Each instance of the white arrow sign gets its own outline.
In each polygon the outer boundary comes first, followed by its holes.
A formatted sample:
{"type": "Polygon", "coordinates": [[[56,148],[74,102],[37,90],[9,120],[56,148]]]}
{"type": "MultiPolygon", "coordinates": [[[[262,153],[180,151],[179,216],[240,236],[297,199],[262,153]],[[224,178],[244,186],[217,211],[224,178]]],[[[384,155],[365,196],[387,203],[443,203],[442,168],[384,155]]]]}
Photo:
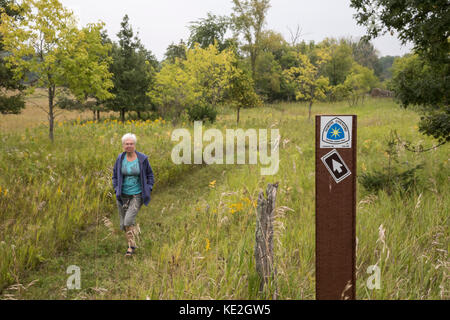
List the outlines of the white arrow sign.
{"type": "Polygon", "coordinates": [[[343,171],[342,168],[343,165],[342,164],[338,162],[333,159],[332,161],[333,171],[338,171],[336,172],[341,173],[343,171]]]}
{"type": "Polygon", "coordinates": [[[327,154],[320,158],[328,171],[336,182],[338,183],[346,178],[352,174],[349,169],[340,155],[336,149],[334,149],[327,154]]]}

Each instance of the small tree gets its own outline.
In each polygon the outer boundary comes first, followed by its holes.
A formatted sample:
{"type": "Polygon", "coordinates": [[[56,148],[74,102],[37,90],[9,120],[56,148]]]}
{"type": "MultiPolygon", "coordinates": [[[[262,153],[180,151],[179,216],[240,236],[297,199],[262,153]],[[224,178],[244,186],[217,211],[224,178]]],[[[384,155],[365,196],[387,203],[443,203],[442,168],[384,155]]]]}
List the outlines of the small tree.
{"type": "Polygon", "coordinates": [[[291,83],[295,88],[296,100],[302,100],[308,102],[309,108],[308,119],[311,119],[311,111],[313,103],[319,100],[325,99],[327,90],[329,90],[329,79],[319,74],[319,70],[321,65],[326,62],[329,58],[328,54],[324,51],[317,51],[317,60],[316,65],[312,64],[307,56],[297,52],[298,67],[292,67],[289,69],[283,71],[283,75],[287,82],[291,83]]]}
{"type": "Polygon", "coordinates": [[[155,83],[147,92],[147,94],[158,109],[158,112],[164,116],[168,116],[177,119],[186,107],[192,106],[199,100],[201,95],[198,89],[194,78],[190,77],[184,68],[183,60],[176,58],[174,64],[167,61],[163,62],[162,70],[155,75],[155,83]]]}
{"type": "Polygon", "coordinates": [[[262,105],[262,101],[261,100],[254,90],[253,81],[250,75],[242,69],[236,68],[234,74],[231,78],[231,84],[228,95],[228,100],[232,108],[235,108],[237,112],[237,124],[239,123],[240,117],[240,109],[245,108],[258,107],[262,105]]]}
{"type": "Polygon", "coordinates": [[[367,93],[377,84],[378,80],[374,74],[374,70],[362,66],[356,63],[355,62],[350,73],[345,80],[344,86],[348,91],[348,100],[351,107],[357,105],[360,99],[364,103],[364,98],[367,93]]]}
{"type": "Polygon", "coordinates": [[[3,33],[5,49],[11,53],[5,58],[8,65],[14,67],[14,78],[19,79],[28,72],[34,73],[38,77],[35,86],[46,88],[48,93],[49,138],[53,141],[54,121],[56,115],[55,110],[55,99],[60,92],[62,86],[68,86],[72,93],[78,95],[90,85],[89,92],[105,93],[111,85],[109,79],[111,75],[107,70],[107,61],[103,55],[104,49],[96,33],[103,25],[91,25],[88,29],[78,30],[72,13],[63,7],[58,0],[24,0],[21,5],[23,18],[17,21],[5,13],[1,15],[0,33],[3,33]],[[88,70],[94,70],[95,74],[90,74],[88,70]]]}
{"type": "Polygon", "coordinates": [[[158,66],[156,59],[151,53],[145,49],[138,38],[134,33],[129,23],[129,17],[125,15],[121,24],[121,30],[117,35],[119,38],[119,44],[114,44],[112,50],[113,63],[110,66],[110,71],[114,74],[112,79],[114,86],[110,92],[114,94],[114,98],[107,101],[107,106],[112,110],[120,112],[121,121],[125,121],[125,113],[129,111],[134,111],[138,112],[145,111],[153,109],[153,105],[146,93],[151,86],[154,80],[154,75],[158,66]]]}
{"type": "Polygon", "coordinates": [[[223,103],[231,86],[231,81],[236,74],[236,66],[237,60],[235,54],[230,48],[219,52],[217,42],[215,45],[211,45],[204,49],[197,44],[193,49],[188,49],[186,53],[186,59],[182,59],[176,58],[174,63],[165,62],[161,70],[156,76],[154,88],[147,93],[153,101],[162,108],[163,112],[169,112],[176,118],[180,115],[185,108],[190,108],[195,105],[202,104],[206,104],[214,107],[219,104],[223,103]]]}

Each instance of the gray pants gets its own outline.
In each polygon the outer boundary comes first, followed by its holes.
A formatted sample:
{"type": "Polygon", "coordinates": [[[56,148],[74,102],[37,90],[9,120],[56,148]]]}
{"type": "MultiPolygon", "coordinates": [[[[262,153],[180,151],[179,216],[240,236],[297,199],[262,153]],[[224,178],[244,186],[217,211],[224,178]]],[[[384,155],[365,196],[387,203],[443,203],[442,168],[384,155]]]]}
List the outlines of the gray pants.
{"type": "Polygon", "coordinates": [[[116,201],[118,208],[120,223],[120,229],[125,231],[125,226],[135,226],[135,220],[139,210],[143,203],[141,194],[131,195],[121,194],[123,205],[116,199],[116,201]]]}

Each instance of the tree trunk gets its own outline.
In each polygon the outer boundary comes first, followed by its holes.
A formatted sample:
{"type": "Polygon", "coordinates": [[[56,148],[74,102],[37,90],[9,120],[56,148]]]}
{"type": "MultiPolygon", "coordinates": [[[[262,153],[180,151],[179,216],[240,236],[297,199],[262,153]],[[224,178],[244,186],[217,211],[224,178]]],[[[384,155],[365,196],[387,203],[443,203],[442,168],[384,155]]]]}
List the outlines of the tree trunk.
{"type": "Polygon", "coordinates": [[[238,107],[237,110],[237,124],[239,124],[240,112],[240,107],[238,107]]]}
{"type": "Polygon", "coordinates": [[[97,120],[100,121],[100,110],[97,110],[97,120]]]}
{"type": "Polygon", "coordinates": [[[270,278],[274,276],[273,251],[273,219],[275,211],[276,193],[278,186],[278,182],[274,184],[268,184],[266,190],[267,199],[265,199],[263,190],[259,194],[257,203],[257,218],[256,222],[255,245],[254,252],[256,263],[256,268],[261,280],[259,289],[262,293],[265,284],[267,284],[270,278]]]}
{"type": "Polygon", "coordinates": [[[123,107],[120,111],[120,115],[122,123],[126,122],[125,121],[125,110],[123,107]]]}
{"type": "Polygon", "coordinates": [[[54,86],[50,86],[48,89],[49,109],[48,117],[49,121],[49,137],[52,143],[53,143],[54,139],[54,109],[54,100],[55,88],[54,86]]]}
{"type": "Polygon", "coordinates": [[[137,114],[138,120],[141,120],[141,112],[139,111],[137,111],[137,114]]]}
{"type": "Polygon", "coordinates": [[[311,111],[313,102],[311,101],[310,100],[309,107],[309,114],[308,118],[310,121],[311,117],[311,111]]]}
{"type": "Polygon", "coordinates": [[[251,63],[252,73],[252,77],[253,81],[255,79],[256,69],[256,63],[257,53],[252,50],[250,54],[251,63]]]}

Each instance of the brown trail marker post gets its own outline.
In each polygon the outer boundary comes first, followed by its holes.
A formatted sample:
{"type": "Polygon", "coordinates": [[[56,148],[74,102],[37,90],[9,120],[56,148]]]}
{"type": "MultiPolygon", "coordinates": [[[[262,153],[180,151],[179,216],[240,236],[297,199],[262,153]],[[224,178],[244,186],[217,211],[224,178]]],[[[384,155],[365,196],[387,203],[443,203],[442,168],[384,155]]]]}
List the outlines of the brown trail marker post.
{"type": "Polygon", "coordinates": [[[357,120],[355,115],[322,115],[316,117],[316,156],[315,160],[316,174],[316,299],[355,299],[355,293],[356,279],[355,275],[356,219],[356,164],[357,120]]]}

